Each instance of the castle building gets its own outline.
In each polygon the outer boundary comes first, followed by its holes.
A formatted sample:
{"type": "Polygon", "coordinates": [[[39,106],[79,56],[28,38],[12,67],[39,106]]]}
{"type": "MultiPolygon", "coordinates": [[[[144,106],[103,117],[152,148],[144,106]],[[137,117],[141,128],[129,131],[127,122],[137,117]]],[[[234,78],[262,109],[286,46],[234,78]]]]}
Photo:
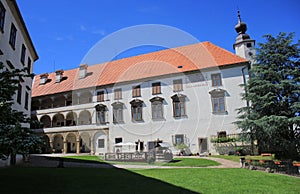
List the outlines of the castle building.
{"type": "MultiPolygon", "coordinates": [[[[4,65],[5,70],[22,69],[27,67],[28,73],[32,73],[33,64],[38,58],[38,56],[27,29],[19,9],[15,0],[0,0],[0,60],[4,65]]],[[[31,117],[31,98],[33,78],[25,77],[20,79],[17,91],[13,98],[14,99],[14,103],[12,108],[19,111],[24,113],[27,117],[31,117]]]]}
{"type": "Polygon", "coordinates": [[[116,152],[116,144],[125,143],[134,144],[134,151],[148,151],[155,147],[158,142],[167,142],[174,146],[183,144],[189,148],[192,153],[218,153],[210,140],[210,136],[235,134],[240,132],[233,123],[236,119],[237,115],[236,109],[245,106],[246,102],[241,99],[241,94],[244,90],[239,85],[244,83],[248,75],[249,62],[245,54],[250,48],[248,42],[253,47],[254,41],[245,36],[245,25],[241,21],[239,15],[239,22],[236,27],[238,34],[235,45],[236,55],[209,42],[205,42],[168,49],[91,66],[82,63],[78,68],[67,70],[60,70],[35,76],[32,93],[32,103],[33,117],[43,125],[39,127],[46,134],[52,151],[66,153],[80,153],[87,152],[93,154],[116,152]]]}

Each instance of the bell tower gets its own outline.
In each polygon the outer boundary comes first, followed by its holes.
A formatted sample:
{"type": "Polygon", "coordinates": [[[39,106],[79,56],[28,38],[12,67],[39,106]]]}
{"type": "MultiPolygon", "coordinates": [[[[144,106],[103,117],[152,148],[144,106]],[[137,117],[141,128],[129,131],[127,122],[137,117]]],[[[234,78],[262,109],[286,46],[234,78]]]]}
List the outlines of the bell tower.
{"type": "Polygon", "coordinates": [[[254,47],[255,45],[255,40],[252,40],[248,34],[246,34],[247,28],[247,27],[246,23],[242,22],[239,10],[238,12],[238,23],[235,27],[235,29],[238,34],[236,38],[235,45],[234,43],[233,47],[235,50],[235,54],[248,60],[251,62],[251,65],[254,61],[256,52],[254,47]]]}

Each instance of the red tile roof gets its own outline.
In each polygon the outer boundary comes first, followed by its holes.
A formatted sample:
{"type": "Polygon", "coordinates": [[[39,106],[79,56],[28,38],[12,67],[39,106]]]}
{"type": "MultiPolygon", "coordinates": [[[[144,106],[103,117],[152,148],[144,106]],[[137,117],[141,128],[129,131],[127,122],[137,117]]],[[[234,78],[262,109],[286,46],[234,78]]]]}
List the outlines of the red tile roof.
{"type": "Polygon", "coordinates": [[[59,83],[55,83],[55,72],[49,74],[48,81],[45,85],[39,85],[40,81],[40,75],[35,76],[32,92],[32,97],[47,95],[85,88],[111,84],[128,81],[138,80],[140,79],[176,73],[193,71],[207,68],[218,67],[247,62],[247,60],[236,55],[209,42],[204,42],[175,48],[173,48],[131,57],[91,66],[87,67],[88,76],[82,79],[79,79],[79,68],[64,71],[64,79],[59,83]],[[183,66],[180,68],[177,66],[183,66]]]}

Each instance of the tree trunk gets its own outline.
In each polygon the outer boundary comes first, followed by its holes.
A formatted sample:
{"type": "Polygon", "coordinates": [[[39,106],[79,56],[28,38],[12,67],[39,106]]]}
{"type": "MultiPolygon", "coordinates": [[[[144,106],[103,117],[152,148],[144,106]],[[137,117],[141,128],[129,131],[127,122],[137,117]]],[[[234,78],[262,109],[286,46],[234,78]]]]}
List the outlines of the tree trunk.
{"type": "Polygon", "coordinates": [[[15,153],[11,153],[10,156],[10,165],[14,166],[16,163],[16,154],[15,153]]]}

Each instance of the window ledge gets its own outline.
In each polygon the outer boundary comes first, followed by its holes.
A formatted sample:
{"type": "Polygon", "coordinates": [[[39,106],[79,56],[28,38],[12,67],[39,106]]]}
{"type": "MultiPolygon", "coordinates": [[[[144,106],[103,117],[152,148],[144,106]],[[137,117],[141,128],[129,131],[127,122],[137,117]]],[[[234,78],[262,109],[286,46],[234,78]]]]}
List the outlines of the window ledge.
{"type": "Polygon", "coordinates": [[[224,111],[220,112],[212,112],[212,114],[217,115],[228,115],[228,111],[224,111]]]}
{"type": "Polygon", "coordinates": [[[164,118],[152,118],[153,121],[166,121],[166,119],[164,118]]]}

